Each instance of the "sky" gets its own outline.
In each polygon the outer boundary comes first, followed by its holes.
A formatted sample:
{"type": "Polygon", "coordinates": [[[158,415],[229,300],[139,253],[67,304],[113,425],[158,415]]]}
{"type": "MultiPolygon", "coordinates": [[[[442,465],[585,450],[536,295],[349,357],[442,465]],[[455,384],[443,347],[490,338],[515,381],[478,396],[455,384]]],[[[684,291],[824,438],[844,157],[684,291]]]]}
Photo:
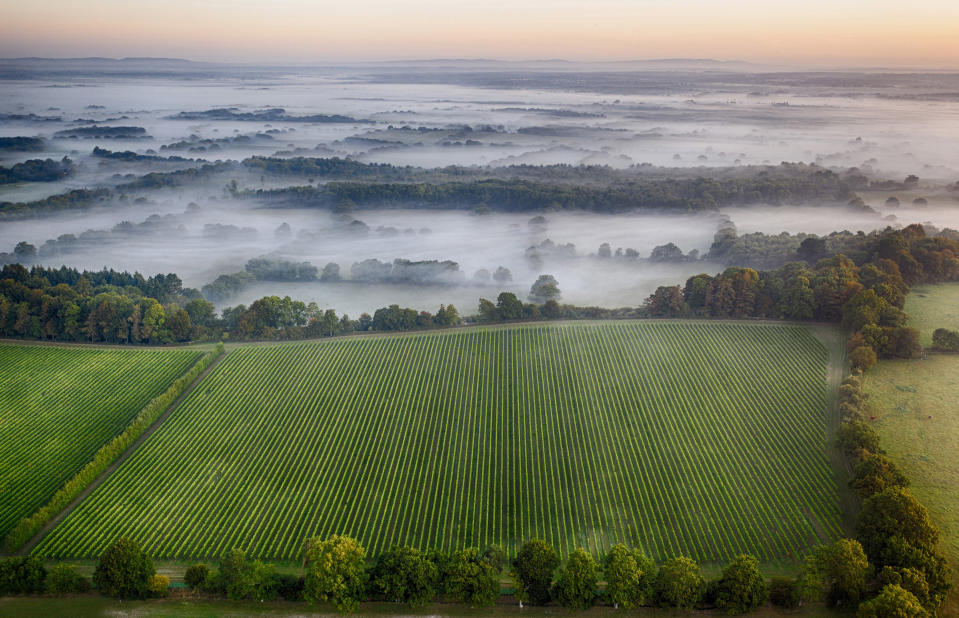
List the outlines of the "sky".
{"type": "Polygon", "coordinates": [[[212,61],[261,62],[307,62],[449,58],[616,60],[663,58],[703,58],[827,66],[922,66],[959,69],[959,2],[953,0],[579,0],[43,0],[24,1],[0,0],[0,57],[160,56],[212,61]]]}

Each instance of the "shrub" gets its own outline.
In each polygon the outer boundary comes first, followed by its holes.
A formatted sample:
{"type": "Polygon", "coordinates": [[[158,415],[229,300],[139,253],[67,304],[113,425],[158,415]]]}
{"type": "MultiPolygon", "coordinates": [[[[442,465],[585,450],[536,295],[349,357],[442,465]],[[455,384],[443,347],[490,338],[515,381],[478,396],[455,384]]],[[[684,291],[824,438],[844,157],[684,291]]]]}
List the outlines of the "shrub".
{"type": "Polygon", "coordinates": [[[90,584],[89,580],[81,575],[74,566],[64,563],[58,563],[48,571],[46,581],[47,591],[56,596],[63,596],[68,594],[89,592],[90,588],[90,584]]]}
{"type": "Polygon", "coordinates": [[[289,574],[274,574],[272,587],[280,597],[287,601],[298,602],[303,600],[304,578],[289,574]]]}
{"type": "Polygon", "coordinates": [[[209,567],[205,564],[200,563],[189,566],[186,571],[184,577],[185,584],[192,590],[198,590],[203,587],[209,575],[209,567]]]}
{"type": "Polygon", "coordinates": [[[939,328],[934,331],[932,338],[933,346],[936,350],[948,352],[959,352],[959,331],[954,331],[943,328],[939,328]]]}
{"type": "Polygon", "coordinates": [[[788,608],[795,608],[800,604],[796,594],[795,582],[790,578],[779,576],[771,579],[769,585],[769,598],[771,603],[777,607],[788,608]]]}
{"type": "Polygon", "coordinates": [[[156,574],[149,577],[148,588],[149,596],[162,598],[169,595],[170,580],[169,576],[156,574]]]}

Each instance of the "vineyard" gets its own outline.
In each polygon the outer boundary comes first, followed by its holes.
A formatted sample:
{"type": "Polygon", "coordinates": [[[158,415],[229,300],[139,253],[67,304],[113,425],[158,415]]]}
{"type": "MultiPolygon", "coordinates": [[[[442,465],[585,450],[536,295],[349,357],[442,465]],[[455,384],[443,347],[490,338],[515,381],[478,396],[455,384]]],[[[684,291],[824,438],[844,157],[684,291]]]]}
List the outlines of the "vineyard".
{"type": "Polygon", "coordinates": [[[683,554],[705,561],[721,561],[746,551],[768,561],[796,561],[812,546],[842,535],[836,485],[826,453],[826,351],[804,326],[717,323],[613,322],[446,331],[407,336],[342,338],[313,343],[241,347],[230,352],[142,447],[40,543],[35,552],[50,557],[94,557],[119,535],[135,538],[156,558],[214,558],[235,546],[274,560],[295,560],[306,537],[344,532],[357,538],[374,554],[396,543],[444,550],[497,543],[512,553],[525,538],[544,537],[564,553],[578,545],[597,553],[622,540],[660,558],[683,554]]]}
{"type": "Polygon", "coordinates": [[[0,345],[0,505],[0,538],[22,518],[28,516],[50,499],[60,486],[86,464],[100,447],[123,429],[151,399],[163,391],[195,362],[201,354],[187,351],[91,349],[38,346],[0,345]]]}

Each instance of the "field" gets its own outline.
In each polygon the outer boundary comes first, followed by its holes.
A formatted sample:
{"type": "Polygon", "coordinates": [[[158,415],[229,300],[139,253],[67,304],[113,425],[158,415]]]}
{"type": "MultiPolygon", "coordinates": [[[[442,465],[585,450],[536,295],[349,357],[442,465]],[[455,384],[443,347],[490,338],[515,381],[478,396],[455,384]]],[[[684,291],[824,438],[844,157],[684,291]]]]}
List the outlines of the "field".
{"type": "MultiPolygon", "coordinates": [[[[876,417],[875,426],[881,437],[881,442],[890,457],[902,468],[912,484],[911,489],[929,510],[934,523],[942,529],[942,551],[953,566],[959,564],[959,458],[955,457],[959,449],[959,355],[930,354],[927,359],[919,361],[883,360],[866,374],[864,387],[869,396],[870,414],[876,417]]],[[[911,315],[910,325],[920,329],[924,345],[931,345],[931,333],[938,327],[959,329],[959,284],[921,286],[908,295],[905,309],[911,315]]],[[[953,600],[951,610],[959,615],[958,601],[953,600]]],[[[953,584],[959,586],[959,577],[955,577],[953,584]]]]}
{"type": "Polygon", "coordinates": [[[151,399],[161,393],[196,361],[200,354],[192,351],[94,349],[41,346],[0,345],[0,505],[0,536],[5,535],[22,518],[31,514],[48,501],[61,485],[83,467],[100,447],[123,429],[151,399]]]}
{"type": "Polygon", "coordinates": [[[373,554],[396,543],[442,549],[499,544],[511,552],[525,539],[543,536],[565,553],[576,545],[598,552],[622,540],[661,558],[683,553],[711,563],[748,550],[766,561],[795,561],[814,545],[840,536],[841,516],[826,444],[826,351],[806,328],[797,326],[678,322],[633,322],[470,329],[404,336],[343,338],[311,343],[236,348],[228,354],[147,442],[39,544],[36,553],[52,557],[93,557],[119,535],[131,536],[159,559],[215,558],[235,546],[272,560],[295,560],[306,537],[343,532],[359,538],[373,554]]]}

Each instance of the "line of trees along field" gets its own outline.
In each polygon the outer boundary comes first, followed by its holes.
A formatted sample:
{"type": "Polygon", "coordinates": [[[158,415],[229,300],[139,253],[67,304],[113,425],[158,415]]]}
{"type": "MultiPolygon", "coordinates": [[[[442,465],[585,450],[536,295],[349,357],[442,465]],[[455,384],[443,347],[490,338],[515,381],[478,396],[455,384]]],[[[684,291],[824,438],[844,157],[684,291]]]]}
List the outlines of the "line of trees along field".
{"type": "MultiPolygon", "coordinates": [[[[583,611],[599,602],[627,609],[643,605],[674,609],[717,608],[731,614],[746,614],[769,602],[785,609],[825,598],[828,605],[846,610],[858,607],[856,618],[903,616],[922,618],[934,615],[942,598],[931,592],[921,570],[884,564],[880,571],[870,564],[859,541],[845,538],[818,549],[807,558],[803,572],[795,578],[777,577],[768,582],[762,575],[756,558],[745,553],[733,559],[716,579],[707,580],[694,560],[680,555],[658,565],[639,550],[621,544],[611,547],[599,561],[582,549],[573,550],[564,561],[547,542],[537,538],[525,542],[511,561],[499,547],[467,548],[453,553],[427,552],[408,546],[393,547],[370,561],[362,544],[347,536],[336,535],[304,541],[301,576],[278,573],[271,564],[249,558],[238,548],[225,553],[214,570],[202,562],[186,568],[184,583],[195,593],[241,601],[283,600],[328,605],[343,613],[355,612],[362,601],[387,601],[418,608],[441,598],[477,607],[492,606],[501,595],[501,577],[508,571],[513,597],[519,604],[546,605],[553,603],[583,611]]],[[[122,537],[109,546],[99,558],[92,578],[98,592],[106,596],[125,599],[169,596],[170,578],[156,574],[152,558],[134,541],[122,537]]],[[[35,594],[47,592],[56,596],[88,592],[91,583],[72,566],[61,562],[48,571],[38,558],[15,558],[0,561],[0,594],[35,594]]],[[[907,524],[905,534],[920,532],[907,524]]],[[[861,527],[868,528],[868,519],[861,517],[861,527]]]]}
{"type": "Polygon", "coordinates": [[[732,267],[715,276],[702,274],[689,278],[683,286],[661,286],[645,301],[649,315],[661,317],[717,317],[734,318],[757,317],[780,319],[840,322],[851,334],[848,344],[854,368],[869,369],[879,357],[918,358],[922,353],[918,330],[907,326],[908,315],[902,310],[910,286],[925,283],[959,280],[959,242],[948,235],[927,236],[924,226],[914,224],[900,230],[887,229],[880,233],[862,236],[859,241],[858,260],[839,254],[821,259],[812,268],[805,262],[793,262],[773,271],[757,271],[750,268],[732,267]]]}

